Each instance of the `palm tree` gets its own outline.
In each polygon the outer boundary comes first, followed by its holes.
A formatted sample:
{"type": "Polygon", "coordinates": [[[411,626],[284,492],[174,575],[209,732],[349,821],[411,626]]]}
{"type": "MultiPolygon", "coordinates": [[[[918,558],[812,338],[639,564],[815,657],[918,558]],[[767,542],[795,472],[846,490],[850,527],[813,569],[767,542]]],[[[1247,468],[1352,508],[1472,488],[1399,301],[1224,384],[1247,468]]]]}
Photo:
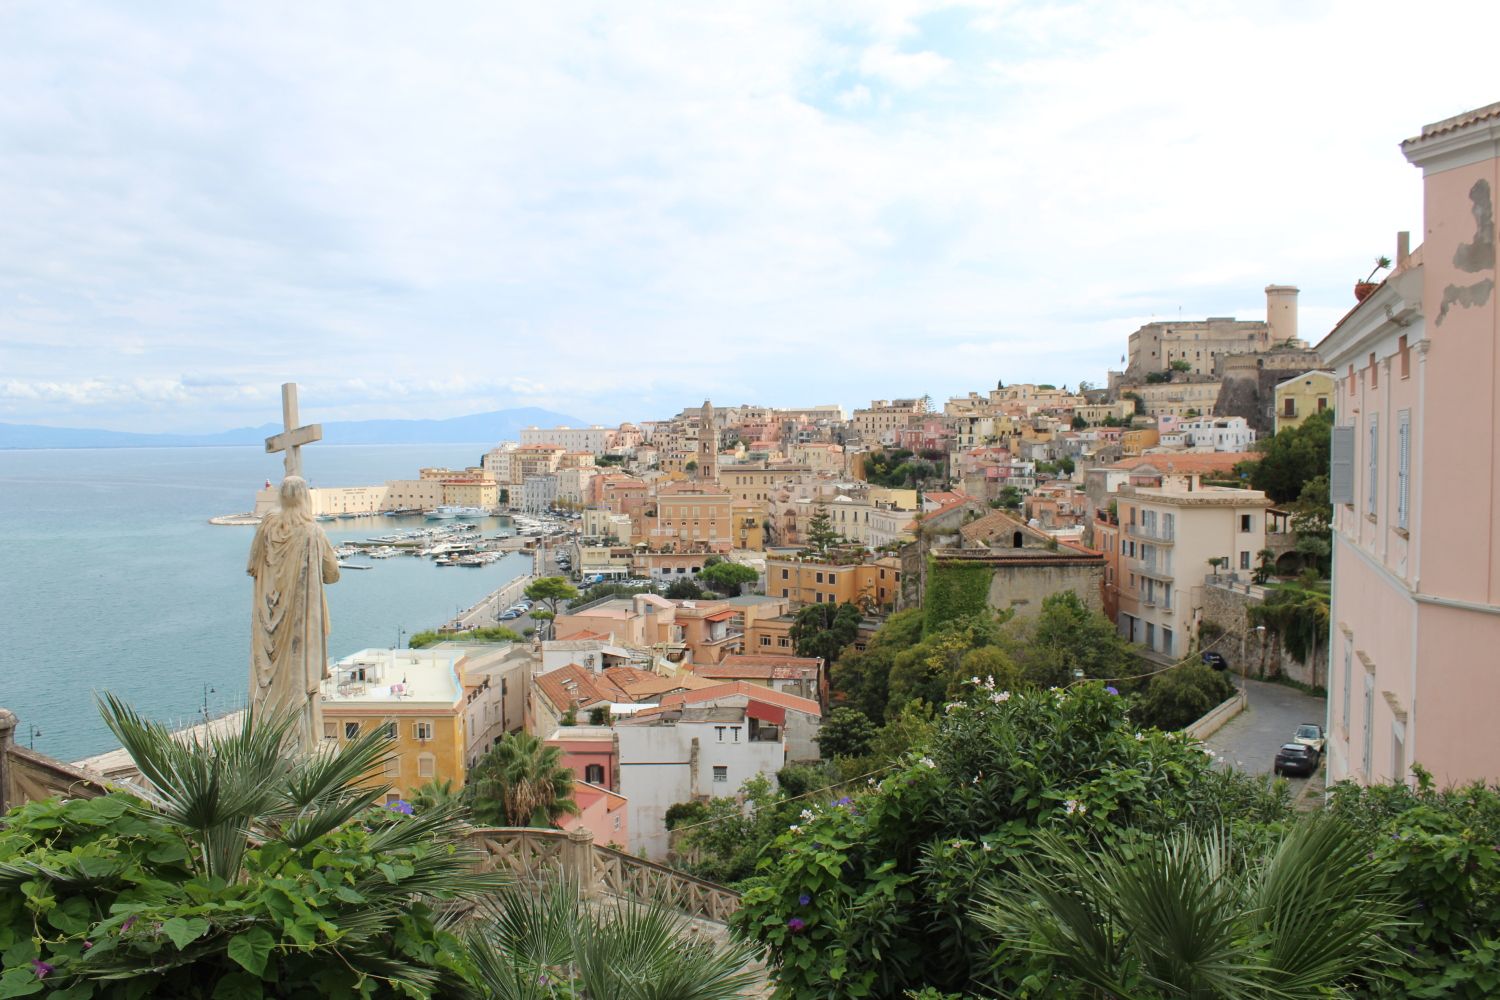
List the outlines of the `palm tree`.
{"type": "MultiPolygon", "coordinates": [[[[264,717],[247,710],[239,724],[187,741],[107,693],[101,700],[101,714],[146,781],[127,807],[131,821],[117,835],[123,845],[138,835],[142,824],[169,830],[188,850],[184,863],[147,867],[152,891],[132,901],[145,922],[188,908],[198,928],[173,951],[142,953],[125,933],[136,918],[109,917],[102,925],[113,947],[96,947],[78,960],[77,974],[89,980],[113,980],[141,974],[143,968],[210,986],[224,972],[256,966],[306,970],[305,961],[387,984],[411,995],[428,994],[452,974],[393,946],[398,935],[411,935],[413,910],[443,900],[472,900],[501,889],[509,879],[476,871],[477,854],[461,846],[465,830],[456,804],[397,819],[377,809],[390,787],[377,779],[390,747],[383,726],[345,744],[304,753],[288,738],[295,718],[291,713],[264,717]],[[306,889],[324,929],[301,937],[265,920],[248,902],[278,879],[306,889]],[[359,825],[364,862],[342,855],[342,868],[325,859],[331,842],[359,825]],[[257,955],[241,948],[252,938],[265,945],[257,955]],[[318,889],[336,883],[341,891],[325,896],[318,889]]],[[[42,878],[57,887],[67,884],[66,872],[9,864],[4,877],[42,878]]],[[[158,985],[169,993],[174,987],[164,978],[158,985]]]]}
{"type": "Polygon", "coordinates": [[[1051,962],[1055,973],[1091,990],[1093,997],[1271,999],[1296,1000],[1329,997],[1348,978],[1370,975],[1392,957],[1381,936],[1398,923],[1386,874],[1367,854],[1368,845],[1345,823],[1322,815],[1303,821],[1277,843],[1241,850],[1224,829],[1205,834],[1188,830],[1148,845],[1133,857],[1081,849],[1049,830],[1037,835],[1037,850],[1010,881],[989,888],[989,907],[978,918],[1012,947],[1051,962]]]}
{"type": "Polygon", "coordinates": [[[550,827],[561,815],[578,813],[578,805],[572,800],[573,773],[562,764],[561,749],[545,744],[532,734],[516,733],[507,736],[489,751],[470,774],[465,792],[475,822],[506,826],[550,827]]]}
{"type": "Polygon", "coordinates": [[[462,806],[462,791],[455,787],[451,779],[433,779],[416,789],[412,796],[412,805],[417,812],[422,813],[435,809],[462,806]]]}
{"type": "Polygon", "coordinates": [[[722,1000],[742,996],[759,981],[749,948],[739,943],[720,945],[692,933],[686,921],[658,902],[647,903],[583,901],[573,885],[560,881],[538,890],[516,888],[486,902],[466,939],[468,956],[484,995],[499,1000],[549,1000],[562,995],[584,1000],[722,1000]]]}

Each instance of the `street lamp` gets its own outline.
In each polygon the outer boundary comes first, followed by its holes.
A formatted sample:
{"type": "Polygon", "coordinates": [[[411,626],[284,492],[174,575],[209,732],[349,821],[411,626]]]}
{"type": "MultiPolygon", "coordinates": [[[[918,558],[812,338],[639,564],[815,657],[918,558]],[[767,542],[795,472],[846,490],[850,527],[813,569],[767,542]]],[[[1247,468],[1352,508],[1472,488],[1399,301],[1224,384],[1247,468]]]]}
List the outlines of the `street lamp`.
{"type": "Polygon", "coordinates": [[[37,736],[44,735],[42,730],[38,728],[33,724],[28,723],[28,745],[29,749],[34,750],[34,743],[37,736]]]}
{"type": "Polygon", "coordinates": [[[397,649],[401,649],[403,645],[405,633],[404,628],[398,627],[398,638],[395,647],[397,649]]]}

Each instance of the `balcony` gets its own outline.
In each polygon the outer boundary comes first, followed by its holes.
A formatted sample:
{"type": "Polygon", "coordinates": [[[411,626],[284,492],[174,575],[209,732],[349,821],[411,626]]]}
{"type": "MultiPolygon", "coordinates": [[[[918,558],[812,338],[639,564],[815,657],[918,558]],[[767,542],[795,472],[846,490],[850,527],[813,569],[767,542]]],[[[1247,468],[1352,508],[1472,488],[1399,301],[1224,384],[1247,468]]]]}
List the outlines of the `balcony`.
{"type": "Polygon", "coordinates": [[[1149,562],[1136,558],[1127,558],[1124,563],[1131,572],[1156,579],[1171,581],[1175,578],[1168,565],[1154,561],[1149,562]]]}
{"type": "Polygon", "coordinates": [[[1148,529],[1138,523],[1128,523],[1125,527],[1126,534],[1131,537],[1159,544],[1174,544],[1174,531],[1170,529],[1148,529]]]}

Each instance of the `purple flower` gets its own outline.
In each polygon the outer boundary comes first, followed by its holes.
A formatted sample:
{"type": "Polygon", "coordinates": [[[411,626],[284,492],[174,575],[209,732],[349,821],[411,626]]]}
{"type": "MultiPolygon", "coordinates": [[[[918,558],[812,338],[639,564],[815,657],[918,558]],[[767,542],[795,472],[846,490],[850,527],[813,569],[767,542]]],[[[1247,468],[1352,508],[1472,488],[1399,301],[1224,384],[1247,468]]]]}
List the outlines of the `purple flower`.
{"type": "Polygon", "coordinates": [[[414,809],[411,803],[404,800],[397,800],[388,804],[387,808],[405,815],[413,815],[414,809]]]}
{"type": "Polygon", "coordinates": [[[811,901],[811,896],[805,893],[800,895],[798,901],[800,905],[805,906],[809,905],[811,901]]]}
{"type": "Polygon", "coordinates": [[[541,973],[538,977],[538,984],[544,986],[548,985],[550,981],[546,973],[541,973]]]}
{"type": "Polygon", "coordinates": [[[122,925],[120,929],[120,933],[126,933],[133,927],[137,920],[137,915],[131,915],[122,925]]]}
{"type": "Polygon", "coordinates": [[[806,922],[799,918],[793,917],[787,921],[787,927],[794,933],[800,933],[806,928],[806,922]]]}
{"type": "Polygon", "coordinates": [[[38,959],[33,959],[31,962],[34,973],[38,979],[43,979],[49,974],[54,971],[54,966],[38,959]]]}
{"type": "Polygon", "coordinates": [[[846,806],[852,803],[852,799],[846,795],[836,800],[834,804],[837,806],[846,806]]]}
{"type": "Polygon", "coordinates": [[[1121,693],[1113,686],[1107,686],[1105,689],[1107,693],[1113,696],[1117,696],[1121,693]]]}
{"type": "Polygon", "coordinates": [[[93,941],[85,939],[82,943],[82,947],[85,952],[93,947],[93,941]]]}

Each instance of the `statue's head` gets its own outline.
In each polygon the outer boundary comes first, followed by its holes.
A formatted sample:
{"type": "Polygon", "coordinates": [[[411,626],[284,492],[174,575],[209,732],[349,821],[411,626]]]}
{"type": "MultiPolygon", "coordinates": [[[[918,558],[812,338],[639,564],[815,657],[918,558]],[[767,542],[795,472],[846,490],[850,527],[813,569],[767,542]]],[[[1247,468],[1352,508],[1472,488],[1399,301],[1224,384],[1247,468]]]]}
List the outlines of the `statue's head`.
{"type": "Polygon", "coordinates": [[[310,520],[312,516],[310,491],[305,479],[297,476],[286,476],[279,487],[279,505],[284,512],[295,517],[304,517],[310,520]]]}

